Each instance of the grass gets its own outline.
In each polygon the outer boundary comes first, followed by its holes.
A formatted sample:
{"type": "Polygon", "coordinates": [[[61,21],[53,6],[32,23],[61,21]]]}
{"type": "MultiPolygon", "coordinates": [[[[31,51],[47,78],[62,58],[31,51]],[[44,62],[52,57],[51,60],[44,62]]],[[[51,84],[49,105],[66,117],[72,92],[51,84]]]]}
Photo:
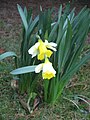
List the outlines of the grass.
{"type": "Polygon", "coordinates": [[[5,24],[4,23],[1,19],[0,21],[0,28],[3,29],[5,24]]]}
{"type": "MultiPolygon", "coordinates": [[[[11,83],[12,77],[9,73],[13,68],[15,66],[11,64],[14,62],[9,58],[8,59],[1,62],[0,63],[0,120],[31,120],[29,119],[36,120],[90,120],[89,105],[85,104],[85,106],[79,101],[76,101],[75,96],[76,95],[82,95],[87,97],[90,98],[90,62],[89,62],[82,67],[74,76],[68,84],[65,89],[61,98],[60,98],[59,102],[52,106],[50,105],[45,104],[45,103],[40,105],[38,110],[31,114],[31,115],[26,113],[26,112],[22,107],[19,102],[17,95],[15,92],[11,87],[11,83]],[[78,102],[79,107],[84,111],[82,112],[80,112],[74,104],[68,99],[74,100],[76,102],[78,102]],[[67,99],[66,99],[62,96],[66,96],[64,97],[69,98],[67,99]],[[73,96],[75,97],[72,97],[73,96]]],[[[21,33],[20,27],[17,26],[19,25],[15,25],[14,28],[11,26],[6,26],[5,22],[1,21],[0,22],[0,26],[2,26],[3,30],[5,33],[4,35],[0,36],[0,40],[1,48],[4,48],[6,52],[7,51],[13,51],[19,54],[19,50],[21,38],[21,33]],[[19,30],[20,32],[18,32],[19,30]]],[[[84,49],[84,51],[86,51],[90,49],[90,46],[87,42],[84,49]]]]}

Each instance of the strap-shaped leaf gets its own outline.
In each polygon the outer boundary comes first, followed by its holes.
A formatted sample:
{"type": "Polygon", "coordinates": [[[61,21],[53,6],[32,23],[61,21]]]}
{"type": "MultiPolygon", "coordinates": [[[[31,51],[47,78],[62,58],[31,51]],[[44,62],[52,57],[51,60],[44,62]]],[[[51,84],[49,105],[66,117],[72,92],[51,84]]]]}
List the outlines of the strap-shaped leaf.
{"type": "Polygon", "coordinates": [[[90,60],[90,51],[88,54],[81,58],[81,60],[76,64],[72,66],[71,67],[68,71],[62,78],[62,80],[69,80],[73,75],[75,73],[79,70],[79,68],[89,60],[90,60]]]}
{"type": "Polygon", "coordinates": [[[58,16],[58,22],[59,22],[61,17],[62,11],[62,5],[60,5],[58,16]]]}
{"type": "Polygon", "coordinates": [[[37,66],[25,66],[27,67],[22,67],[14,70],[9,73],[15,75],[22,74],[32,72],[36,71],[35,70],[35,67],[37,66]]]}
{"type": "Polygon", "coordinates": [[[39,20],[39,16],[37,16],[28,28],[28,34],[27,32],[28,36],[31,35],[31,34],[37,25],[37,24],[39,20]]]}
{"type": "MultiPolygon", "coordinates": [[[[53,41],[55,34],[57,31],[58,26],[58,22],[54,23],[54,26],[53,26],[51,31],[49,35],[48,41],[50,42],[53,41]]],[[[52,25],[53,25],[53,24],[52,23],[52,25]]]]}
{"type": "Polygon", "coordinates": [[[26,31],[27,31],[28,27],[28,26],[27,22],[26,17],[21,7],[19,7],[21,6],[17,4],[17,7],[22,20],[24,26],[26,31]]]}
{"type": "Polygon", "coordinates": [[[13,56],[17,57],[17,55],[13,52],[6,52],[0,55],[0,61],[6,58],[6,57],[10,57],[13,56]]]}

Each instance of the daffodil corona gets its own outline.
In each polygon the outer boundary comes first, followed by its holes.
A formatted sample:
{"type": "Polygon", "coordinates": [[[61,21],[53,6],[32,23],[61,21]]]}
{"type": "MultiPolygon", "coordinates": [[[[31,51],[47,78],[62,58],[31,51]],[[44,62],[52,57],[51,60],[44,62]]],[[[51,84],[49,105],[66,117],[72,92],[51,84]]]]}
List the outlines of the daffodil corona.
{"type": "Polygon", "coordinates": [[[35,69],[35,72],[38,73],[42,70],[42,75],[43,79],[50,79],[54,77],[55,77],[56,72],[53,67],[51,62],[46,58],[45,61],[46,62],[38,65],[37,66],[35,69]]]}
{"type": "Polygon", "coordinates": [[[50,57],[51,56],[53,52],[52,51],[47,49],[45,44],[40,38],[38,42],[40,43],[38,48],[39,52],[38,56],[38,60],[42,60],[46,57],[44,56],[50,57]]]}
{"type": "Polygon", "coordinates": [[[53,53],[54,52],[50,51],[53,50],[54,51],[56,51],[56,48],[54,48],[58,45],[57,44],[52,42],[48,43],[48,42],[46,39],[44,43],[40,38],[37,43],[28,50],[29,54],[33,55],[32,56],[32,58],[36,56],[37,55],[38,60],[42,60],[45,59],[45,56],[50,58],[53,53]],[[49,50],[48,49],[48,48],[51,49],[51,50],[49,50]]]}

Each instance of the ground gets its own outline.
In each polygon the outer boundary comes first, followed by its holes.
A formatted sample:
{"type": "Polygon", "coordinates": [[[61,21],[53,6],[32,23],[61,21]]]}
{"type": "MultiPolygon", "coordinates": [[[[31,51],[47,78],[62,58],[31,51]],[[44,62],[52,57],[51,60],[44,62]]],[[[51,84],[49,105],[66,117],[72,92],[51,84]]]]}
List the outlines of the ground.
{"type": "MultiPolygon", "coordinates": [[[[17,96],[15,92],[11,87],[11,83],[12,77],[9,73],[13,68],[13,67],[9,61],[11,60],[9,58],[7,61],[3,62],[0,63],[0,118],[1,116],[0,120],[31,120],[29,119],[36,120],[89,120],[90,118],[90,105],[85,107],[85,109],[83,109],[83,112],[81,112],[75,107],[73,103],[69,101],[65,98],[61,98],[59,103],[58,103],[52,107],[53,106],[47,105],[41,105],[39,106],[39,110],[34,112],[33,114],[27,114],[20,104],[17,96]],[[2,67],[3,65],[3,69],[2,67]]],[[[62,3],[64,8],[65,3],[69,0],[57,0],[55,3],[55,0],[33,0],[29,0],[29,3],[27,5],[24,1],[23,3],[21,2],[25,0],[8,0],[10,1],[4,0],[0,0],[0,53],[7,51],[15,51],[18,55],[21,37],[21,22],[20,17],[17,10],[17,4],[19,4],[23,7],[26,4],[28,8],[31,7],[33,8],[33,18],[39,11],[39,9],[40,5],[41,5],[43,9],[51,8],[53,6],[55,10],[56,14],[57,12],[61,3],[62,3]]],[[[90,99],[90,63],[88,63],[82,67],[80,71],[75,75],[70,84],[71,85],[67,85],[64,92],[65,95],[69,93],[71,95],[75,95],[77,94],[85,96],[90,99]]],[[[81,8],[85,6],[86,3],[90,8],[90,4],[89,2],[85,3],[84,1],[84,3],[80,0],[78,1],[80,2],[76,1],[75,3],[71,3],[71,8],[76,7],[76,15],[81,9],[81,8]]],[[[89,35],[84,49],[86,50],[90,49],[90,33],[89,35]]],[[[79,104],[82,106],[82,103],[79,104]]]]}

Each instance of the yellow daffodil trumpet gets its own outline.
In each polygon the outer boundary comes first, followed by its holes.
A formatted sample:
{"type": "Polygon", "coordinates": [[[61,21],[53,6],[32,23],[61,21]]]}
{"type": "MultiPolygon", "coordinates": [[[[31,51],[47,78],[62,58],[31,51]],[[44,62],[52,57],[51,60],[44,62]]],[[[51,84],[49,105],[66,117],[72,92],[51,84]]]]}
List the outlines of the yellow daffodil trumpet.
{"type": "Polygon", "coordinates": [[[52,64],[48,59],[47,57],[45,60],[45,63],[44,63],[37,65],[36,69],[35,67],[35,72],[38,73],[42,70],[42,75],[43,79],[50,79],[54,77],[55,77],[56,72],[53,67],[52,64]]]}

